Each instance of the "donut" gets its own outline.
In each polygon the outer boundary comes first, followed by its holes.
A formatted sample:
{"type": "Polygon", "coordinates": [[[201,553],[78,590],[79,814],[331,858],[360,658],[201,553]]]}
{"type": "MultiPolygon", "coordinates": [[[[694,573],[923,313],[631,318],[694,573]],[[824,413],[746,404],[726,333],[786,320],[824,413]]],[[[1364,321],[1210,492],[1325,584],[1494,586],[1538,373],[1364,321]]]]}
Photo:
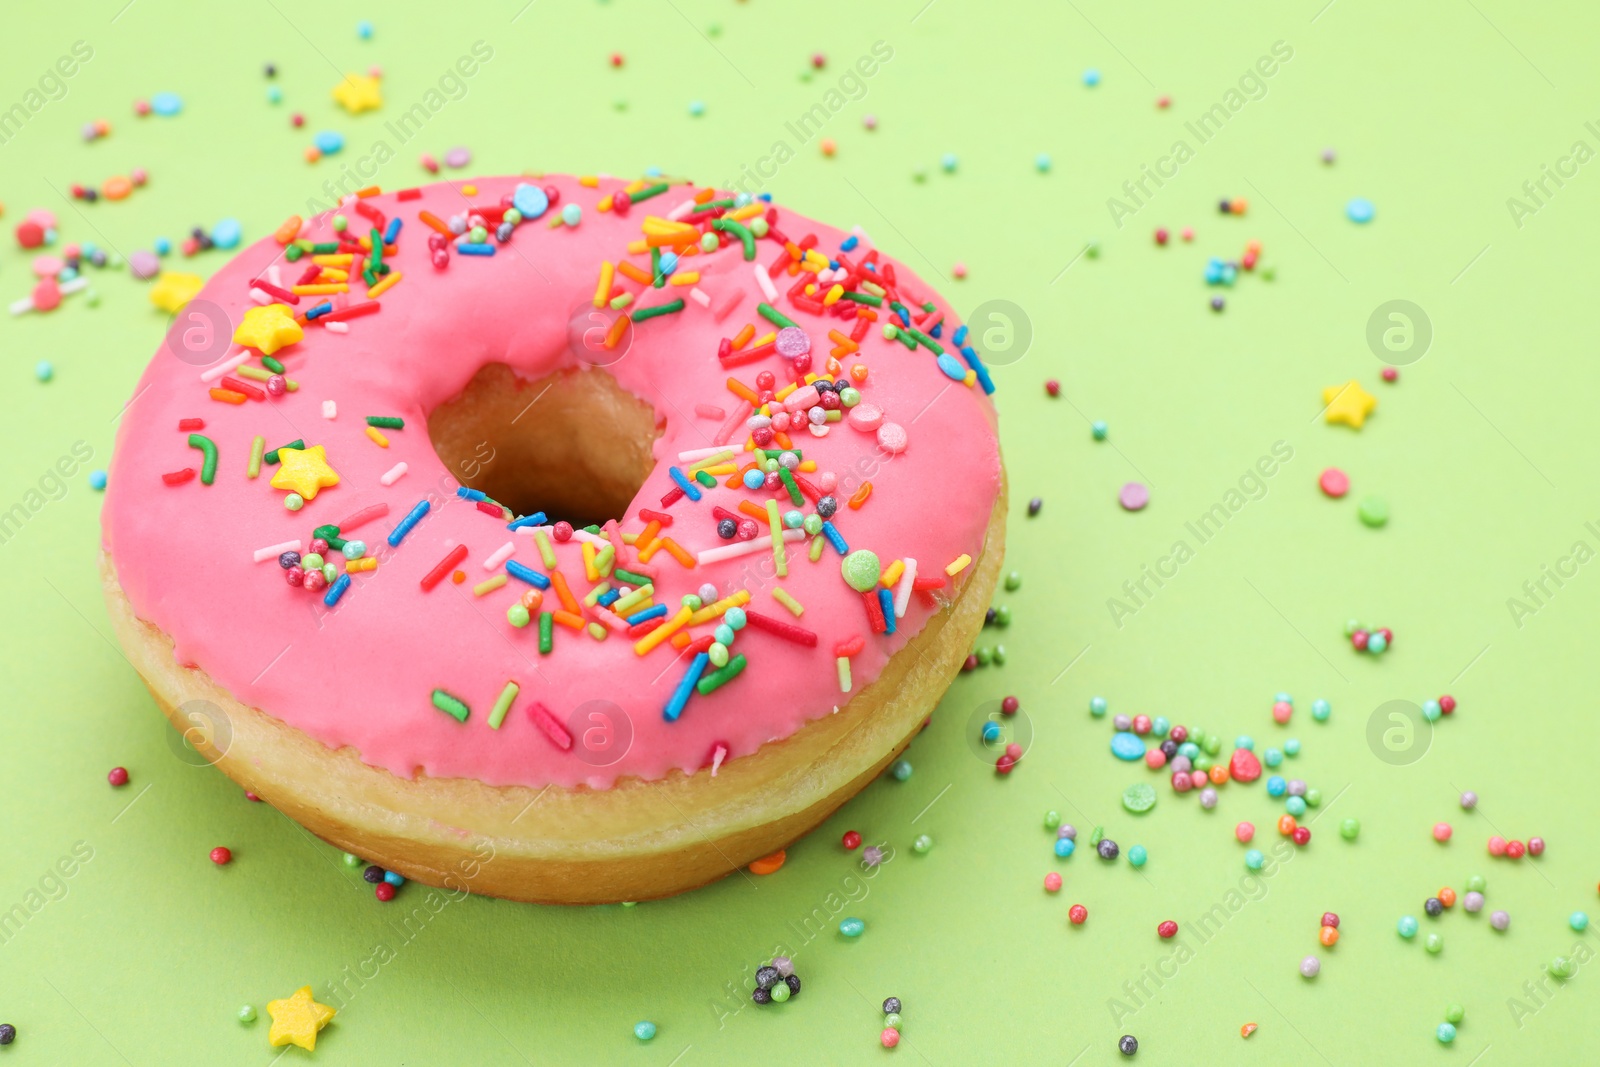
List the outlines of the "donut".
{"type": "Polygon", "coordinates": [[[842,232],[753,198],[673,180],[545,176],[449,181],[391,193],[363,189],[243,249],[181,307],[121,416],[103,512],[101,570],[110,616],[126,654],[175,728],[205,760],[327,842],[412,880],[527,902],[594,903],[653,899],[702,885],[784,849],[883,771],[925,724],[981,630],[1002,557],[1006,498],[990,374],[948,303],[860,232],[842,232]]]}

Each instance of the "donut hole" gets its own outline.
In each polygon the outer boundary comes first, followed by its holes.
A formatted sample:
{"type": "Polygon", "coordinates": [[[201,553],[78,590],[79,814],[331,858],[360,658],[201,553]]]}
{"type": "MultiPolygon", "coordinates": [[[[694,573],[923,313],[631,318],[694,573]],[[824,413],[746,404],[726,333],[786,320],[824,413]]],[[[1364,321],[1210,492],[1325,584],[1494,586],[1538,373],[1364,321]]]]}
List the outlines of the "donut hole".
{"type": "Polygon", "coordinates": [[[453,476],[524,516],[542,510],[551,522],[565,520],[579,527],[622,518],[656,463],[651,448],[664,426],[653,407],[622,388],[608,372],[593,368],[565,371],[537,380],[522,379],[506,364],[492,363],[481,368],[459,395],[439,405],[428,417],[428,433],[435,450],[453,476]]]}

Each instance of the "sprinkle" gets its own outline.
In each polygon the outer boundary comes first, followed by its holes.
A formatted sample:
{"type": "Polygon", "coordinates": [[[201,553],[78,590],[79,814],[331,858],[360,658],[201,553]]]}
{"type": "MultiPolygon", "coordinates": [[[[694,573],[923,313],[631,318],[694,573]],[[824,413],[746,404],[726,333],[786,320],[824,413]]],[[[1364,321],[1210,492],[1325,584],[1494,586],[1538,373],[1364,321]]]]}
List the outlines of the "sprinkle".
{"type": "Polygon", "coordinates": [[[300,538],[257,549],[253,554],[254,562],[262,562],[268,559],[273,559],[288,551],[300,551],[303,546],[300,538]]]}
{"type": "Polygon", "coordinates": [[[967,567],[972,561],[969,554],[963,553],[945,567],[945,571],[946,575],[953,577],[967,567]]]}
{"type": "Polygon", "coordinates": [[[881,602],[872,590],[861,593],[864,607],[867,613],[870,626],[873,633],[885,633],[887,624],[883,614],[881,602]]]}
{"type": "MultiPolygon", "coordinates": [[[[368,288],[366,294],[368,298],[375,299],[400,282],[403,276],[401,271],[393,271],[376,284],[368,288]]],[[[461,246],[457,246],[459,251],[461,246]]]]}
{"type": "Polygon", "coordinates": [[[779,299],[778,291],[772,281],[768,272],[760,263],[753,265],[753,271],[758,285],[762,292],[766,302],[770,304],[779,299]]]}
{"type": "Polygon", "coordinates": [[[337,406],[335,400],[323,400],[321,407],[322,417],[328,420],[332,420],[336,418],[337,414],[337,406]]]}
{"type": "Polygon", "coordinates": [[[700,679],[710,658],[706,652],[700,652],[695,655],[689,667],[681,678],[663,712],[664,721],[675,722],[680,717],[697,683],[700,679]]]}
{"type": "Polygon", "coordinates": [[[385,486],[390,486],[406,473],[408,469],[408,464],[402,461],[391,468],[380,477],[380,483],[385,486]]]}
{"type": "Polygon", "coordinates": [[[333,608],[342,597],[351,584],[351,579],[347,569],[346,573],[342,573],[328,589],[324,596],[323,601],[326,607],[333,608]]]}
{"type": "Polygon", "coordinates": [[[775,587],[772,592],[775,599],[797,617],[801,616],[804,610],[803,606],[785,590],[775,587]]]}
{"type": "Polygon", "coordinates": [[[774,307],[767,303],[763,302],[757,304],[757,311],[764,318],[781,328],[798,327],[794,321],[785,316],[774,307]]]}
{"type": "Polygon", "coordinates": [[[222,362],[202,372],[200,376],[202,383],[209,383],[230,373],[237,367],[245,362],[250,358],[252,353],[246,349],[226,359],[222,362]]]}
{"type": "Polygon", "coordinates": [[[848,657],[838,656],[836,662],[840,689],[841,693],[850,693],[852,685],[850,661],[848,657]]]}
{"type": "Polygon", "coordinates": [[[778,619],[766,616],[753,611],[746,610],[745,617],[750,626],[773,634],[793,643],[807,647],[816,647],[819,638],[813,632],[778,619]]]}
{"type": "Polygon", "coordinates": [[[552,582],[546,576],[514,560],[502,560],[505,564],[506,570],[509,575],[538,589],[545,590],[550,588],[552,582]]]}
{"type": "Polygon", "coordinates": [[[725,666],[700,679],[696,684],[697,691],[702,695],[708,695],[736,677],[742,672],[747,664],[746,658],[742,653],[732,657],[725,666]]]}
{"type": "Polygon", "coordinates": [[[599,278],[593,299],[593,306],[598,309],[604,306],[613,286],[614,270],[613,264],[609,261],[602,261],[599,278]]]}
{"type": "Polygon", "coordinates": [[[429,499],[423,499],[410,511],[390,533],[387,537],[388,544],[392,547],[398,547],[401,542],[411,531],[428,513],[431,507],[429,499]]]}
{"type": "Polygon", "coordinates": [[[822,523],[822,533],[827,539],[830,545],[842,555],[850,555],[850,547],[829,520],[822,523]]]}
{"type": "Polygon", "coordinates": [[[245,394],[227,388],[213,388],[208,392],[211,398],[218,401],[236,405],[245,403],[248,398],[245,394]]]}
{"type": "Polygon", "coordinates": [[[785,577],[788,573],[787,559],[784,547],[784,531],[779,514],[777,501],[769,498],[765,503],[765,509],[768,517],[772,550],[776,576],[780,578],[785,577]]]}
{"type": "Polygon", "coordinates": [[[687,477],[682,470],[675,466],[669,466],[669,475],[676,484],[691,501],[699,502],[702,498],[702,493],[699,487],[687,477]]]}
{"type": "Polygon", "coordinates": [[[393,416],[366,416],[365,421],[368,426],[381,428],[398,430],[404,428],[404,418],[393,416]]]}
{"type": "Polygon", "coordinates": [[[349,561],[346,566],[347,573],[372,571],[377,569],[379,561],[376,557],[369,556],[358,559],[349,561]]]}
{"type": "Polygon", "coordinates": [[[431,700],[434,707],[452,716],[459,722],[465,722],[470,714],[468,706],[462,701],[442,689],[437,688],[432,691],[431,700]]]}
{"type": "Polygon", "coordinates": [[[265,447],[265,438],[257,434],[253,439],[247,467],[247,477],[253,479],[258,478],[265,447]]]}
{"type": "Polygon", "coordinates": [[[553,648],[553,618],[551,612],[545,611],[539,614],[539,631],[538,640],[539,652],[543,655],[549,654],[553,648]]]}
{"type": "Polygon", "coordinates": [[[498,569],[502,564],[506,562],[515,551],[516,545],[514,541],[509,541],[484,560],[482,565],[484,570],[491,571],[498,569]]]}
{"type": "Polygon", "coordinates": [[[519,687],[515,681],[508,681],[494,703],[488,718],[488,724],[493,729],[499,729],[512,703],[519,692],[519,687]]]}
{"type": "Polygon", "coordinates": [[[497,574],[474,586],[472,591],[475,597],[480,597],[507,584],[508,578],[503,574],[497,574]]]}
{"type": "Polygon", "coordinates": [[[184,483],[192,479],[196,473],[193,468],[186,467],[179,470],[162,474],[162,481],[169,486],[176,486],[184,483]]]}
{"type": "Polygon", "coordinates": [[[879,603],[879,609],[885,620],[885,633],[891,635],[895,633],[897,628],[894,613],[894,604],[893,597],[888,589],[879,587],[876,592],[879,603]]]}
{"type": "MultiPolygon", "coordinates": [[[[687,624],[696,612],[686,605],[682,607],[671,619],[652,630],[635,643],[634,648],[636,655],[643,656],[687,624]]],[[[661,614],[665,615],[665,605],[661,605],[661,614]]]]}
{"type": "Polygon", "coordinates": [[[203,462],[200,475],[201,484],[211,485],[214,481],[218,457],[217,446],[211,438],[199,433],[191,433],[187,439],[188,445],[202,452],[203,462]]]}
{"type": "Polygon", "coordinates": [[[537,701],[532,701],[527,706],[528,715],[532,721],[556,747],[563,751],[571,751],[573,741],[570,733],[543,704],[537,701]]]}
{"type": "Polygon", "coordinates": [[[369,425],[365,429],[366,435],[375,443],[380,447],[385,448],[389,447],[389,442],[386,436],[377,428],[369,425]]]}
{"type": "Polygon", "coordinates": [[[632,312],[633,321],[637,323],[652,318],[682,311],[685,306],[683,299],[677,299],[667,303],[636,309],[632,312]]]}
{"type": "Polygon", "coordinates": [[[894,614],[896,618],[903,618],[908,608],[910,597],[915,585],[918,564],[915,559],[908,558],[904,561],[904,568],[894,600],[894,614]]]}
{"type": "MultiPolygon", "coordinates": [[[[767,550],[768,546],[757,540],[735,542],[699,551],[695,556],[701,566],[757,552],[767,550]]],[[[803,530],[783,530],[782,535],[785,542],[803,541],[807,536],[803,530]]]]}

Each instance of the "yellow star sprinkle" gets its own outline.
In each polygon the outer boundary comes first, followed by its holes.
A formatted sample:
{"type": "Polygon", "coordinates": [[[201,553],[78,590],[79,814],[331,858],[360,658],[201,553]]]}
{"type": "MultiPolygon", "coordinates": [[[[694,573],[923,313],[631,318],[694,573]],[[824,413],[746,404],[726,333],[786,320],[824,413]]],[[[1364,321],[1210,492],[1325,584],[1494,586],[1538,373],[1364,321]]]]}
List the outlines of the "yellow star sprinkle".
{"type": "Polygon", "coordinates": [[[314,1051],[317,1033],[336,1015],[335,1009],[315,1001],[312,996],[311,986],[300,987],[290,998],[269,1001],[266,1008],[272,1019],[269,1035],[269,1043],[275,1047],[292,1043],[308,1051],[314,1051]]]}
{"type": "Polygon", "coordinates": [[[332,89],[333,99],[352,114],[378,109],[382,104],[379,78],[370,75],[346,74],[343,80],[332,89]]]}
{"type": "Polygon", "coordinates": [[[282,448],[278,450],[280,464],[270,483],[273,488],[291,490],[306,500],[314,499],[320,489],[339,484],[339,475],[327,464],[324,446],[319,445],[306,449],[282,448]]]}
{"type": "Polygon", "coordinates": [[[271,355],[280,349],[302,340],[304,335],[301,327],[283,304],[274,304],[252,307],[246,311],[242,321],[235,331],[233,338],[235,343],[257,349],[264,355],[271,355]]]}
{"type": "Polygon", "coordinates": [[[1378,403],[1377,399],[1363,389],[1356,380],[1352,380],[1344,384],[1327,387],[1321,392],[1325,408],[1325,420],[1329,423],[1343,423],[1359,431],[1366,417],[1374,411],[1378,403]]]}
{"type": "Polygon", "coordinates": [[[162,272],[149,291],[149,298],[156,307],[169,314],[174,314],[183,308],[203,287],[203,279],[194,274],[178,272],[162,272]]]}

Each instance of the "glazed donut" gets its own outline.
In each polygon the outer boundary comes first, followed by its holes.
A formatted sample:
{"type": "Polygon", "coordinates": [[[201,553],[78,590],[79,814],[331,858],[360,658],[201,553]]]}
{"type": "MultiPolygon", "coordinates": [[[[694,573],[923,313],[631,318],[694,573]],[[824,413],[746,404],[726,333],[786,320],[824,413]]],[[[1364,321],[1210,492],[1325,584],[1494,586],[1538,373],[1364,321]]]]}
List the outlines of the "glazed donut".
{"type": "Polygon", "coordinates": [[[946,302],[867,241],[751,199],[675,181],[545,176],[446,182],[389,194],[366,189],[306,222],[296,218],[236,256],[180,311],[121,419],[103,515],[102,574],[110,614],[128,656],[175,727],[229,776],[333,845],[414,880],[524,901],[590,903],[651,899],[698,886],[785,847],[879,774],[924,724],[980,630],[1002,557],[1006,495],[988,372],[946,302]]]}

